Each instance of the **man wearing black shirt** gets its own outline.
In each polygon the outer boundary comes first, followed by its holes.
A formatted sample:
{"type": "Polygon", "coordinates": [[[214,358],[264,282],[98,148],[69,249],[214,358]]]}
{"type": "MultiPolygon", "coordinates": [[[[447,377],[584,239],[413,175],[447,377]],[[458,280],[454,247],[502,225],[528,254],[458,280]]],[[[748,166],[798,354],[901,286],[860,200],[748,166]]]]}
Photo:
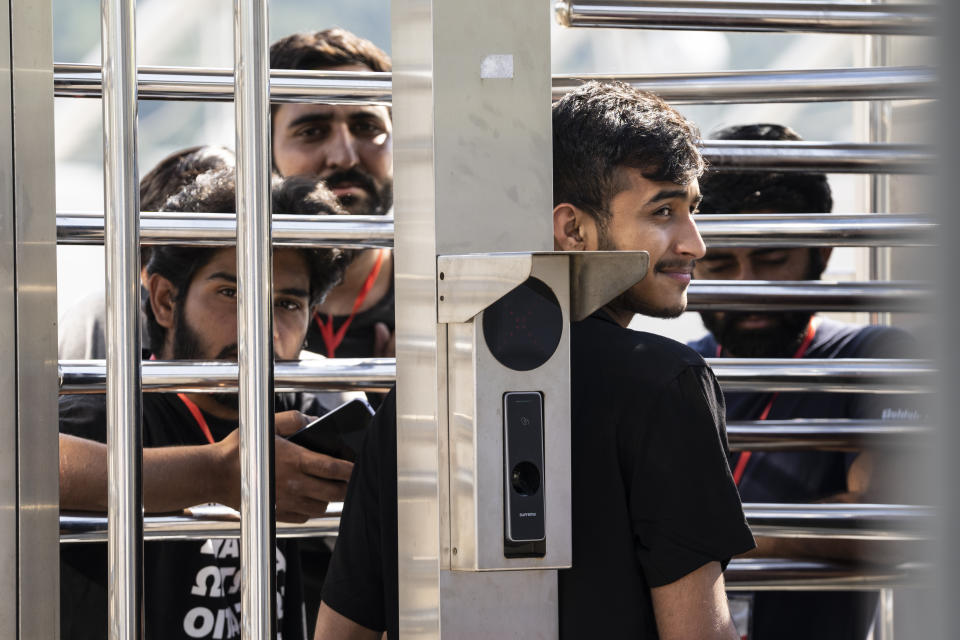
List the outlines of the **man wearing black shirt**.
{"type": "MultiPolygon", "coordinates": [[[[165,512],[212,501],[239,508],[240,492],[236,396],[227,394],[145,394],[143,401],[143,484],[145,512],[165,512]]],[[[153,249],[147,267],[149,296],[145,309],[153,354],[160,359],[236,359],[236,249],[162,246],[153,249]]],[[[240,568],[238,540],[211,539],[198,541],[148,543],[144,549],[145,638],[239,638],[240,568]]],[[[60,399],[61,509],[104,509],[106,500],[106,414],[104,396],[70,396],[60,399]]],[[[295,359],[301,349],[311,310],[342,275],[342,256],[338,250],[276,249],[273,255],[274,349],[277,359],[295,359]]],[[[277,518],[295,522],[323,514],[329,501],[342,500],[352,464],[306,450],[279,437],[275,441],[277,518]]],[[[104,545],[71,545],[61,549],[61,632],[64,638],[106,638],[106,550],[104,545]]],[[[277,544],[278,637],[304,637],[299,555],[294,543],[277,544]]],[[[205,173],[168,201],[163,210],[183,212],[229,212],[234,210],[234,176],[232,168],[205,173]]],[[[277,211],[311,211],[327,193],[322,185],[299,178],[273,185],[273,206],[277,211]]],[[[280,435],[289,435],[306,422],[306,416],[297,409],[323,414],[324,408],[315,403],[305,406],[293,394],[277,397],[276,429],[280,435]]]]}
{"type": "MultiPolygon", "coordinates": [[[[302,103],[274,105],[272,109],[272,150],[275,169],[283,176],[312,175],[322,179],[351,215],[384,215],[391,211],[393,202],[392,129],[391,111],[384,105],[334,105],[302,103]]],[[[394,353],[393,253],[385,248],[357,251],[346,271],[343,283],[334,289],[318,309],[308,332],[307,349],[328,357],[392,357],[394,353]]],[[[371,42],[343,29],[335,28],[321,31],[292,34],[270,45],[270,66],[274,69],[381,72],[392,70],[389,56],[371,42]]]]}
{"type": "MultiPolygon", "coordinates": [[[[912,340],[905,332],[888,327],[851,325],[815,316],[812,312],[770,313],[742,312],[701,312],[705,324],[711,333],[690,345],[704,357],[839,358],[879,358],[908,357],[916,351],[912,340]]],[[[739,453],[732,462],[741,497],[746,502],[880,502],[903,499],[878,486],[881,479],[898,476],[892,471],[901,458],[879,460],[876,453],[756,451],[739,453]],[[884,471],[873,476],[874,468],[884,471]]],[[[740,611],[751,640],[778,639],[854,639],[867,637],[876,605],[876,594],[867,592],[773,592],[732,595],[733,606],[740,611]]],[[[736,172],[708,172],[701,180],[704,196],[702,214],[763,213],[830,213],[833,199],[825,174],[736,172]]],[[[727,420],[774,420],[806,418],[917,420],[920,415],[909,397],[885,394],[783,393],[734,392],[726,394],[727,420]]],[[[712,248],[696,263],[696,278],[723,280],[819,280],[831,252],[831,248],[717,248],[712,248]]],[[[856,561],[865,549],[831,541],[760,538],[757,554],[768,556],[804,556],[856,561]]],[[[773,123],[728,127],[714,134],[716,139],[767,140],[801,140],[793,130],[773,123]]]]}
{"type": "MultiPolygon", "coordinates": [[[[589,318],[572,326],[571,344],[573,569],[558,572],[560,631],[564,638],[602,637],[735,639],[723,588],[722,567],[730,557],[754,547],[728,467],[722,397],[713,374],[695,352],[669,339],[625,329],[635,312],[672,318],[683,311],[694,260],[704,255],[704,246],[691,217],[700,198],[697,179],[703,167],[694,126],[658,98],[622,84],[587,83],[555,104],[553,111],[554,186],[554,237],[557,250],[625,249],[649,251],[651,268],[646,278],[589,318]]],[[[394,638],[397,630],[397,517],[395,403],[391,393],[379,413],[351,479],[340,533],[318,617],[316,638],[377,638],[384,629],[394,638]]]]}

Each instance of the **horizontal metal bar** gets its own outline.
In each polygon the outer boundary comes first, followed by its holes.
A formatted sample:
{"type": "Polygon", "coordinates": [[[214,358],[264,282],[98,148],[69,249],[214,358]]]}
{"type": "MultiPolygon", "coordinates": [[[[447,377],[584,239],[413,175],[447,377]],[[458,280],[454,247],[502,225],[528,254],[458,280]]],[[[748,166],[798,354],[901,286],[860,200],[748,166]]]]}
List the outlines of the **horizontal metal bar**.
{"type": "Polygon", "coordinates": [[[553,76],[553,97],[556,101],[568,92],[589,81],[620,81],[640,89],[653,92],[672,104],[714,104],[784,102],[813,102],[920,99],[935,97],[937,77],[934,69],[923,67],[876,67],[802,70],[765,70],[704,73],[632,75],[623,74],[609,75],[593,74],[553,76]]]}
{"type": "Polygon", "coordinates": [[[912,422],[899,422],[888,420],[802,419],[795,420],[727,421],[727,435],[731,450],[778,451],[816,450],[821,451],[857,451],[866,447],[902,450],[910,448],[930,446],[933,428],[929,425],[912,422]]]}
{"type": "Polygon", "coordinates": [[[753,391],[863,393],[929,393],[938,375],[930,361],[910,359],[766,359],[706,358],[708,363],[719,381],[724,392],[741,391],[753,391]]]}
{"type": "MultiPolygon", "coordinates": [[[[144,541],[200,540],[212,537],[221,538],[240,538],[239,512],[226,507],[212,508],[206,507],[193,514],[187,513],[144,517],[144,541]]],[[[102,514],[74,512],[60,514],[60,543],[105,542],[107,533],[107,520],[102,514]]],[[[338,533],[340,509],[340,503],[331,503],[327,516],[311,519],[302,524],[277,523],[277,538],[312,537],[335,537],[338,533]]]]}
{"type": "Polygon", "coordinates": [[[929,4],[873,4],[838,2],[774,2],[715,0],[559,0],[554,4],[557,23],[567,27],[594,27],[737,31],[810,31],[820,33],[903,35],[931,35],[934,27],[935,11],[929,4]]]}
{"type": "MultiPolygon", "coordinates": [[[[396,373],[395,360],[391,358],[335,358],[276,362],[274,372],[274,389],[278,392],[313,391],[328,389],[379,391],[387,390],[393,385],[396,373]]],[[[142,366],[142,387],[144,392],[198,392],[237,393],[238,366],[236,362],[212,361],[143,361],[142,366]]],[[[65,361],[59,362],[60,394],[105,393],[105,365],[103,360],[65,361]]]]}
{"type": "MultiPolygon", "coordinates": [[[[761,70],[687,74],[601,75],[557,75],[553,77],[553,95],[555,100],[585,82],[592,80],[616,80],[656,93],[672,104],[712,104],[774,102],[810,102],[866,100],[898,100],[931,98],[935,96],[936,72],[928,67],[876,67],[777,71],[761,70]]],[[[390,104],[392,97],[392,74],[388,72],[345,72],[274,70],[271,74],[271,101],[276,102],[304,102],[390,104]]],[[[233,77],[230,69],[140,67],[138,75],[139,99],[230,101],[233,97],[233,77]]],[[[54,73],[55,96],[60,97],[99,98],[101,94],[99,66],[56,63],[54,73]]]]}
{"type": "Polygon", "coordinates": [[[931,568],[925,564],[913,563],[894,566],[860,566],[852,564],[817,560],[796,560],[765,558],[734,558],[724,572],[725,585],[728,590],[773,590],[782,591],[831,590],[836,591],[871,590],[891,588],[929,587],[933,578],[931,568]]]}
{"type": "Polygon", "coordinates": [[[886,246],[928,246],[937,244],[938,224],[930,217],[919,215],[837,214],[753,214],[707,215],[703,214],[696,217],[698,230],[709,247],[739,246],[744,247],[844,246],[859,247],[886,246]]]}
{"type": "MultiPolygon", "coordinates": [[[[272,230],[275,246],[364,248],[393,246],[394,222],[391,216],[313,216],[286,214],[274,214],[272,230]]],[[[140,242],[145,245],[175,244],[197,246],[234,246],[236,241],[236,214],[196,214],[143,212],[141,216],[140,242]]],[[[103,219],[101,215],[82,213],[57,213],[58,244],[80,245],[103,244],[103,219]]]]}
{"type": "MultiPolygon", "coordinates": [[[[852,539],[857,540],[919,540],[928,538],[933,515],[932,508],[897,505],[843,504],[747,504],[743,508],[754,534],[771,537],[852,539]]],[[[144,517],[144,540],[182,540],[212,537],[239,537],[239,513],[226,507],[204,507],[181,514],[144,517]]],[[[94,513],[65,513],[60,516],[61,543],[106,541],[106,516],[94,513]]],[[[334,502],[328,516],[313,519],[303,524],[278,523],[278,537],[337,536],[340,504],[334,502]]]]}
{"type": "Polygon", "coordinates": [[[750,281],[694,280],[688,290],[688,309],[693,311],[716,310],[759,311],[807,310],[816,311],[880,311],[925,312],[930,309],[934,299],[934,292],[929,284],[920,282],[838,282],[816,281],[750,281]]]}
{"type": "MultiPolygon", "coordinates": [[[[272,70],[270,74],[270,101],[277,103],[304,102],[319,102],[333,104],[376,104],[389,105],[391,101],[391,74],[383,72],[272,70]]],[[[234,85],[233,69],[156,67],[139,67],[137,75],[139,99],[233,101],[234,85]]],[[[102,90],[100,67],[95,65],[67,64],[54,64],[54,91],[56,97],[76,97],[99,98],[102,90]]]]}
{"type": "Polygon", "coordinates": [[[705,140],[702,149],[704,158],[712,171],[770,171],[793,172],[848,173],[883,173],[906,174],[930,172],[935,162],[935,155],[929,147],[922,145],[883,143],[837,143],[797,141],[785,141],[781,142],[757,141],[705,140]]]}
{"type": "Polygon", "coordinates": [[[896,541],[929,539],[934,515],[932,508],[919,506],[874,504],[794,504],[744,503],[744,512],[753,533],[761,536],[783,538],[821,538],[863,540],[881,540],[896,541]]]}
{"type": "MultiPolygon", "coordinates": [[[[936,243],[938,226],[931,218],[919,215],[829,214],[734,214],[730,215],[703,215],[697,218],[698,229],[709,246],[780,247],[809,246],[928,246],[936,243]]],[[[392,217],[376,216],[311,216],[276,214],[273,218],[273,238],[276,246],[369,248],[393,246],[394,221],[392,217]]],[[[232,246],[236,238],[234,214],[192,214],[143,212],[141,216],[141,243],[146,245],[175,244],[201,246],[232,246]]],[[[58,244],[97,245],[103,242],[103,217],[97,213],[63,212],[57,214],[58,244]]]]}
{"type": "MultiPolygon", "coordinates": [[[[753,359],[713,358],[708,361],[725,391],[749,390],[890,393],[924,393],[929,391],[937,374],[930,361],[898,359],[753,359]]],[[[338,359],[279,362],[275,365],[275,390],[279,392],[331,389],[386,390],[394,383],[396,370],[394,359],[338,359]]],[[[143,366],[143,391],[148,392],[237,392],[237,363],[209,361],[144,361],[143,366]]],[[[60,394],[104,392],[105,366],[103,360],[73,361],[64,360],[59,362],[60,394]]]]}

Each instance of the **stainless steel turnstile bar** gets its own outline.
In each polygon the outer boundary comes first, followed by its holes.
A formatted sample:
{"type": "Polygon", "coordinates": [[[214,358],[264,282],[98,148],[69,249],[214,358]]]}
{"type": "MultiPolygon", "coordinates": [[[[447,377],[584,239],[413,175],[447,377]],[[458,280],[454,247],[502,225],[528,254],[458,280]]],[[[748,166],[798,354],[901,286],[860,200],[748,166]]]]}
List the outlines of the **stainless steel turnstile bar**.
{"type": "Polygon", "coordinates": [[[831,69],[734,71],[706,73],[629,75],[580,74],[554,75],[552,93],[555,100],[587,81],[620,81],[641,89],[654,92],[671,104],[716,104],[782,102],[812,102],[921,99],[933,97],[936,87],[936,74],[933,69],[924,67],[876,67],[831,69]]]}
{"type": "MultiPolygon", "coordinates": [[[[240,523],[234,518],[211,519],[210,517],[183,514],[179,515],[150,516],[144,517],[144,541],[204,540],[212,537],[221,538],[238,538],[240,534],[240,523]]],[[[97,513],[63,513],[60,518],[60,543],[73,543],[103,542],[106,538],[106,519],[97,513]]],[[[312,537],[337,537],[339,525],[339,512],[331,515],[311,519],[302,524],[277,523],[277,538],[312,537]]]]}
{"type": "Polygon", "coordinates": [[[929,393],[936,379],[936,372],[929,361],[901,359],[763,359],[707,358],[706,362],[710,365],[725,392],[737,391],[863,393],[929,393]]]}
{"type": "Polygon", "coordinates": [[[930,148],[922,145],[895,144],[800,142],[732,141],[705,140],[702,149],[704,158],[713,171],[763,171],[841,173],[894,173],[898,174],[925,173],[934,167],[935,156],[930,148]]]}
{"type": "MultiPolygon", "coordinates": [[[[936,244],[938,226],[931,217],[919,215],[822,214],[735,214],[697,217],[698,229],[708,246],[788,247],[803,246],[931,246],[936,244]]],[[[392,218],[380,216],[311,216],[275,214],[272,226],[274,246],[370,248],[393,246],[394,223],[392,218]]],[[[189,214],[145,212],[141,214],[140,242],[145,245],[170,244],[205,246],[231,246],[235,244],[235,216],[231,214],[189,214]]],[[[97,214],[59,212],[57,216],[58,244],[94,245],[103,243],[103,218],[97,214]]]]}
{"type": "Polygon", "coordinates": [[[688,311],[715,310],[762,311],[806,310],[817,311],[853,311],[876,310],[912,312],[925,312],[930,309],[934,299],[934,293],[929,283],[915,282],[845,282],[803,281],[748,281],[694,280],[688,290],[688,311]]]}
{"type": "MultiPolygon", "coordinates": [[[[930,361],[901,359],[708,359],[724,390],[908,393],[925,393],[935,379],[936,372],[930,361]]],[[[332,389],[379,390],[389,388],[395,379],[395,359],[351,359],[309,360],[276,363],[274,377],[276,392],[332,389]]],[[[195,361],[178,363],[150,361],[143,363],[143,387],[145,392],[237,392],[237,367],[236,363],[195,361]]],[[[61,361],[60,366],[60,393],[104,393],[104,370],[103,361],[61,361]]]]}
{"type": "Polygon", "coordinates": [[[554,3],[556,19],[561,26],[693,30],[749,31],[807,31],[826,33],[908,35],[931,35],[935,22],[934,8],[926,4],[896,4],[874,5],[844,2],[772,2],[716,0],[558,0],[554,3]]]}
{"type": "MultiPolygon", "coordinates": [[[[850,539],[895,541],[928,539],[932,517],[932,508],[900,505],[830,504],[825,505],[746,503],[744,509],[751,527],[756,534],[771,537],[850,539]]],[[[147,540],[201,540],[210,537],[239,537],[240,529],[236,519],[227,515],[218,518],[184,514],[145,517],[144,534],[147,540]]],[[[61,515],[61,542],[95,542],[104,540],[106,520],[99,514],[73,513],[61,515]]],[[[303,524],[278,524],[278,534],[284,537],[337,536],[339,512],[327,516],[310,520],[303,524]]]]}
{"type": "Polygon", "coordinates": [[[909,564],[890,566],[857,566],[853,564],[816,560],[795,560],[764,558],[749,559],[735,558],[730,563],[724,573],[727,590],[748,590],[752,591],[773,590],[781,591],[832,590],[842,591],[857,590],[874,590],[893,587],[902,588],[929,586],[932,573],[930,567],[923,564],[909,564]]]}
{"type": "Polygon", "coordinates": [[[140,387],[139,247],[137,214],[139,207],[137,152],[137,118],[135,12],[135,0],[104,0],[101,4],[102,38],[102,61],[104,73],[103,123],[104,169],[105,247],[107,379],[108,511],[108,637],[112,640],[129,640],[141,637],[143,584],[142,566],[142,485],[141,480],[142,413],[140,387]]]}
{"type": "Polygon", "coordinates": [[[698,216],[696,220],[697,228],[708,247],[771,247],[822,246],[826,247],[913,246],[931,246],[937,243],[938,224],[931,217],[919,215],[827,214],[719,214],[698,216]]]}
{"type": "MultiPolygon", "coordinates": [[[[273,217],[272,230],[274,246],[364,248],[393,247],[394,223],[391,216],[310,216],[276,213],[273,217]]],[[[234,246],[236,242],[236,216],[232,214],[190,214],[149,212],[141,214],[140,242],[145,245],[173,244],[199,246],[234,246]]],[[[58,244],[94,245],[103,243],[103,217],[96,214],[72,213],[57,213],[58,244]]]]}
{"type": "MultiPolygon", "coordinates": [[[[936,72],[928,67],[878,67],[798,70],[764,70],[703,73],[631,75],[557,75],[553,77],[553,98],[557,99],[580,84],[589,80],[618,80],[656,93],[672,104],[703,104],[871,100],[899,100],[933,98],[936,87],[936,72]]],[[[295,102],[356,103],[389,105],[392,100],[392,74],[388,72],[351,72],[272,70],[271,75],[271,100],[276,103],[295,102]]],[[[139,99],[229,101],[233,99],[233,77],[230,69],[141,67],[138,76],[139,99]]],[[[97,98],[101,96],[100,68],[96,65],[58,64],[54,67],[54,88],[56,97],[97,98]]]]}
{"type": "Polygon", "coordinates": [[[755,535],[784,538],[804,538],[899,541],[928,539],[931,535],[934,515],[932,508],[923,506],[876,504],[792,504],[744,503],[744,511],[751,528],[755,535]]]}
{"type": "Polygon", "coordinates": [[[237,178],[236,182],[237,228],[238,323],[241,490],[241,639],[246,640],[273,638],[276,634],[276,598],[274,498],[273,353],[273,317],[271,215],[271,154],[270,139],[268,29],[266,0],[236,0],[234,9],[235,118],[236,122],[237,178]]]}
{"type": "Polygon", "coordinates": [[[909,421],[833,419],[796,419],[792,420],[727,421],[727,433],[730,450],[775,451],[817,450],[822,451],[858,451],[866,447],[892,450],[929,447],[934,428],[928,424],[909,421]]]}
{"type": "MultiPolygon", "coordinates": [[[[274,367],[274,391],[281,392],[332,390],[381,391],[391,388],[395,379],[395,360],[391,358],[354,359],[337,358],[304,360],[293,362],[277,362],[274,367]]],[[[143,365],[143,391],[148,392],[237,392],[238,364],[219,361],[183,361],[179,362],[145,361],[143,365]]],[[[102,360],[84,361],[60,361],[60,394],[89,393],[104,393],[104,365],[102,360]]]]}
{"type": "MultiPolygon", "coordinates": [[[[386,72],[311,71],[271,70],[270,75],[270,100],[277,103],[300,102],[321,102],[335,104],[361,103],[390,105],[391,99],[391,74],[386,72]]],[[[167,67],[140,67],[138,77],[140,99],[232,101],[234,96],[234,74],[232,69],[167,67]]],[[[54,67],[54,89],[56,97],[100,98],[101,88],[100,68],[95,65],[57,63],[54,67]]]]}

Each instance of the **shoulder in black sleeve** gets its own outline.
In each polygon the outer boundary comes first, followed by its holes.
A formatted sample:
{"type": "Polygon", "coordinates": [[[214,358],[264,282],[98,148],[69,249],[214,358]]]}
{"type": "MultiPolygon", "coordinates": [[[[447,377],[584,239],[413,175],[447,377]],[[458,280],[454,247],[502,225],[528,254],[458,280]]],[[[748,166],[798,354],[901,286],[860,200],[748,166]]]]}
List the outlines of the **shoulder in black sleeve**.
{"type": "Polygon", "coordinates": [[[388,631],[389,637],[396,637],[398,624],[396,414],[395,391],[390,391],[372,422],[349,484],[342,514],[338,539],[323,588],[322,600],[335,611],[364,627],[378,631],[388,631]]]}

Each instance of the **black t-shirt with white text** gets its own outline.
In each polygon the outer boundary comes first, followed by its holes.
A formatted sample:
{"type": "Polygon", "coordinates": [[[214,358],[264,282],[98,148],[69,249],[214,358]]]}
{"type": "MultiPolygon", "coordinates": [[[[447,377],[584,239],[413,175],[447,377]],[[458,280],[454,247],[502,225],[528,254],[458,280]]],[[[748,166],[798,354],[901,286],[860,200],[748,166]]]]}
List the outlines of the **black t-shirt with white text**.
{"type": "MultiPolygon", "coordinates": [[[[558,571],[560,629],[562,638],[608,637],[657,638],[649,589],[671,583],[713,560],[722,563],[754,546],[728,466],[722,397],[713,374],[698,355],[683,345],[655,335],[623,329],[601,312],[571,327],[573,569],[558,571]]],[[[323,592],[323,601],[340,614],[372,630],[386,630],[395,639],[398,622],[396,440],[396,395],[390,393],[374,420],[348,489],[339,537],[323,592]]]]}
{"type": "MultiPolygon", "coordinates": [[[[143,549],[145,639],[150,640],[177,638],[229,639],[240,637],[240,560],[238,539],[212,539],[169,542],[145,542],[143,549]]],[[[107,552],[105,543],[61,545],[61,635],[65,640],[104,639],[107,635],[107,552]]],[[[174,394],[145,393],[143,397],[143,447],[207,444],[206,438],[182,401],[174,394]]],[[[300,560],[296,541],[279,541],[276,554],[278,638],[298,640],[306,637],[302,599],[300,560]]],[[[105,399],[103,395],[76,395],[60,397],[60,432],[102,442],[106,439],[105,399]]],[[[295,408],[322,415],[324,408],[307,404],[300,406],[300,396],[284,394],[277,396],[276,411],[295,408]]],[[[204,414],[214,440],[219,441],[235,429],[236,423],[204,414]]]]}

